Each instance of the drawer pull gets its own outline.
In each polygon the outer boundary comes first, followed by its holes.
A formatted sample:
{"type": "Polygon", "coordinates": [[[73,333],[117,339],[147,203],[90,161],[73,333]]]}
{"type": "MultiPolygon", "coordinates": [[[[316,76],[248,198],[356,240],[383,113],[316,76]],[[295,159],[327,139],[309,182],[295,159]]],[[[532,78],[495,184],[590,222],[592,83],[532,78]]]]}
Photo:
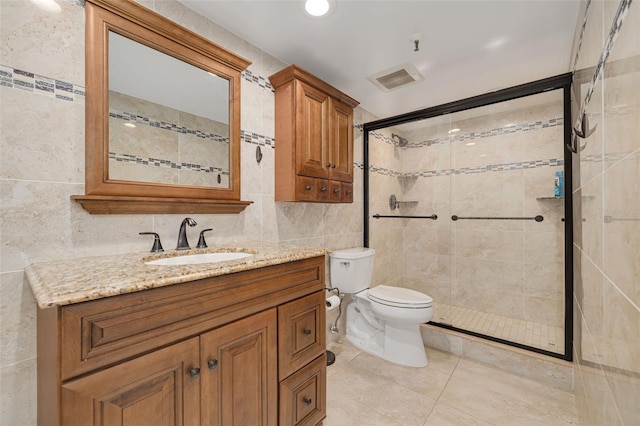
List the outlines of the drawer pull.
{"type": "Polygon", "coordinates": [[[332,168],[336,168],[336,164],[332,164],[331,166],[332,168]]]}
{"type": "Polygon", "coordinates": [[[329,168],[331,168],[332,164],[330,163],[331,162],[327,163],[326,167],[329,168]]]}
{"type": "Polygon", "coordinates": [[[312,403],[312,399],[305,397],[304,396],[303,401],[306,405],[310,405],[312,403]]]}
{"type": "Polygon", "coordinates": [[[196,368],[198,367],[190,369],[189,374],[191,378],[197,378],[200,374],[200,368],[196,368]]]}
{"type": "Polygon", "coordinates": [[[303,333],[307,336],[311,335],[312,331],[309,329],[305,329],[304,328],[303,333]]]}
{"type": "Polygon", "coordinates": [[[346,192],[347,194],[351,194],[353,192],[351,190],[347,190],[346,192]]]}
{"type": "Polygon", "coordinates": [[[305,190],[310,191],[311,189],[311,185],[307,185],[305,188],[305,190]]]}
{"type": "Polygon", "coordinates": [[[211,370],[216,368],[217,367],[218,361],[215,359],[211,359],[207,361],[208,367],[211,370]]]}
{"type": "Polygon", "coordinates": [[[327,188],[326,187],[322,187],[321,190],[323,192],[327,191],[327,188]]]}
{"type": "Polygon", "coordinates": [[[339,193],[339,189],[334,189],[334,193],[337,193],[335,194],[339,193]]]}

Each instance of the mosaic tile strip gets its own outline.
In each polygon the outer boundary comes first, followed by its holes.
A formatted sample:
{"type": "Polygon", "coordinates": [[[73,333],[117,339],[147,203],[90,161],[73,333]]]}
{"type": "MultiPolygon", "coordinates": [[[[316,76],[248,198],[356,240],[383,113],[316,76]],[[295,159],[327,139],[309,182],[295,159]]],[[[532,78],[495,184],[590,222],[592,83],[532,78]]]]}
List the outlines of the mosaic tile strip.
{"type": "Polygon", "coordinates": [[[575,118],[578,122],[584,114],[596,88],[597,82],[601,75],[608,58],[614,46],[616,40],[619,34],[628,11],[632,0],[621,0],[608,35],[594,71],[593,75],[580,109],[580,114],[575,118]]]}
{"type": "Polygon", "coordinates": [[[113,152],[109,152],[109,159],[119,162],[130,163],[134,163],[142,165],[183,170],[181,169],[197,172],[211,173],[228,175],[229,171],[218,167],[210,166],[203,166],[199,164],[187,163],[182,162],[178,163],[168,160],[149,157],[147,158],[140,157],[128,154],[120,154],[113,152]]]}
{"type": "Polygon", "coordinates": [[[258,84],[259,87],[270,90],[271,92],[275,92],[275,90],[269,81],[265,78],[261,76],[254,75],[252,71],[246,69],[241,73],[241,77],[247,81],[253,83],[258,84]]]}
{"type": "Polygon", "coordinates": [[[369,166],[369,171],[373,173],[405,179],[412,178],[423,178],[440,176],[463,175],[504,171],[531,169],[545,167],[556,167],[564,165],[564,159],[549,159],[547,160],[534,160],[530,161],[496,164],[474,167],[469,167],[435,170],[422,171],[406,173],[403,173],[376,166],[369,166]]]}
{"type": "Polygon", "coordinates": [[[260,135],[256,133],[250,132],[245,130],[241,130],[241,135],[240,137],[243,142],[255,145],[265,146],[269,146],[275,149],[275,139],[267,136],[260,135]]]}
{"type": "Polygon", "coordinates": [[[85,103],[85,88],[81,86],[47,77],[26,71],[10,67],[4,65],[0,65],[0,86],[17,89],[51,98],[59,99],[63,101],[85,103]]]}
{"type": "MultiPolygon", "coordinates": [[[[401,149],[406,149],[426,147],[437,144],[443,144],[455,142],[463,142],[501,135],[512,134],[564,125],[564,121],[563,117],[556,117],[548,120],[514,125],[514,126],[496,128],[480,132],[472,132],[464,134],[449,135],[445,137],[432,139],[416,142],[409,142],[407,146],[401,149]]],[[[387,136],[377,131],[373,131],[369,134],[383,142],[392,145],[397,146],[398,142],[387,136]]]]}
{"type": "Polygon", "coordinates": [[[229,138],[225,136],[220,135],[210,132],[205,132],[176,124],[163,121],[123,111],[119,111],[109,110],[109,117],[111,118],[121,120],[125,122],[139,124],[162,129],[181,134],[191,135],[221,143],[229,144],[229,138]]]}

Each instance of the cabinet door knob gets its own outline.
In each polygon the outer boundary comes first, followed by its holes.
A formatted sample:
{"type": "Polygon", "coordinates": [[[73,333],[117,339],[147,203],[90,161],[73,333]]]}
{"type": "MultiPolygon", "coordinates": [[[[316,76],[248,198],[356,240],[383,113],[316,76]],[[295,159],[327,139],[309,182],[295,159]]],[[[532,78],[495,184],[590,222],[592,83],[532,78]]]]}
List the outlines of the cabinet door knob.
{"type": "Polygon", "coordinates": [[[207,362],[209,370],[210,369],[215,369],[217,367],[218,361],[215,359],[211,359],[207,362]]]}
{"type": "Polygon", "coordinates": [[[308,336],[311,335],[312,331],[309,329],[305,329],[304,328],[303,333],[308,336]]]}
{"type": "Polygon", "coordinates": [[[311,189],[311,185],[307,185],[305,188],[305,190],[310,191],[311,189]]]}
{"type": "Polygon", "coordinates": [[[326,187],[322,187],[321,190],[322,192],[326,192],[327,190],[327,188],[326,187]]]}
{"type": "Polygon", "coordinates": [[[332,168],[336,168],[336,164],[332,164],[331,166],[332,168]]]}
{"type": "Polygon", "coordinates": [[[339,194],[339,189],[334,189],[334,191],[333,192],[337,194],[338,192],[339,194]]]}
{"type": "Polygon", "coordinates": [[[332,165],[330,162],[326,164],[327,169],[328,168],[331,168],[332,166],[332,165]]]}
{"type": "Polygon", "coordinates": [[[195,368],[190,369],[189,374],[191,378],[196,378],[199,376],[200,372],[200,368],[195,367],[195,368]]]}
{"type": "Polygon", "coordinates": [[[312,399],[307,397],[305,397],[304,396],[303,401],[306,405],[310,405],[312,403],[312,399]]]}

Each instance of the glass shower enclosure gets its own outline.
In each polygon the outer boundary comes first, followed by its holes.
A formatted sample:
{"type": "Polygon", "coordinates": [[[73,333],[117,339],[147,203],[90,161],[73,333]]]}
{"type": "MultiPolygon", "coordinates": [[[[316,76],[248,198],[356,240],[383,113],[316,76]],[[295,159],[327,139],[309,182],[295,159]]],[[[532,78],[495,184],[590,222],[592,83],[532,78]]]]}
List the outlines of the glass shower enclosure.
{"type": "Polygon", "coordinates": [[[377,250],[373,286],[382,283],[418,290],[434,298],[433,324],[565,359],[571,358],[572,231],[571,222],[571,191],[563,189],[571,185],[571,156],[566,146],[570,141],[570,75],[564,75],[363,125],[365,150],[365,245],[377,250]]]}

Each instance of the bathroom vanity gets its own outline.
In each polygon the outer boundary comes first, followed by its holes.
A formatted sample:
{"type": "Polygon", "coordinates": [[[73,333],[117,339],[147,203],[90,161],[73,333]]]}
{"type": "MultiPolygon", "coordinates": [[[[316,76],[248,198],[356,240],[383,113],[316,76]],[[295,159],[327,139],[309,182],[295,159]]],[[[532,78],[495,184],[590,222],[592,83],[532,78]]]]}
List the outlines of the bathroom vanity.
{"type": "Polygon", "coordinates": [[[253,257],[214,264],[159,266],[145,264],[152,258],[172,256],[177,252],[160,255],[139,254],[36,264],[27,267],[27,274],[39,305],[38,314],[38,425],[59,425],[316,425],[324,419],[326,411],[325,297],[324,290],[325,261],[323,249],[299,249],[279,246],[252,249],[253,257]]]}

